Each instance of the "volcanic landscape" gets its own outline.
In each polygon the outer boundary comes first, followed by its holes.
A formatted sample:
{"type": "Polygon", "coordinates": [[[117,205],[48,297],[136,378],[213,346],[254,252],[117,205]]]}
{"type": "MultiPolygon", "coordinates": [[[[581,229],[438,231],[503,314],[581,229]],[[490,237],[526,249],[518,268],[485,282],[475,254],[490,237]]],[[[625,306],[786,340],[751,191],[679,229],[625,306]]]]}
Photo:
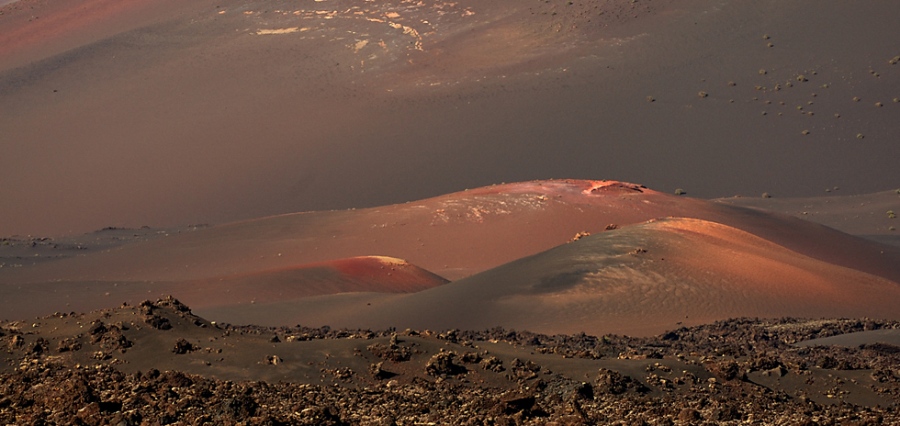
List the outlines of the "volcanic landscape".
{"type": "Polygon", "coordinates": [[[0,2],[0,226],[0,423],[109,425],[298,424],[414,425],[611,424],[664,425],[737,424],[900,424],[900,189],[900,41],[895,32],[900,5],[889,1],[733,0],[458,1],[282,0],[20,0],[0,2]]]}

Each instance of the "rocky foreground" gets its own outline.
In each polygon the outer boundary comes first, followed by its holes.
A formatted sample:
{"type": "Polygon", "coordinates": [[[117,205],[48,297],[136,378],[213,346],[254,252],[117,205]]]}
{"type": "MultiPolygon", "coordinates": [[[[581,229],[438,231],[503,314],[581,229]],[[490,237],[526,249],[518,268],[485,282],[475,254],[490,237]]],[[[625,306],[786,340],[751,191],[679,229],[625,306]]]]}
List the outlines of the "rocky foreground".
{"type": "Polygon", "coordinates": [[[91,425],[220,424],[624,424],[674,425],[689,424],[900,424],[900,348],[893,343],[874,342],[852,347],[795,345],[800,341],[869,330],[900,329],[899,322],[863,320],[740,319],[673,331],[651,338],[575,335],[550,336],[500,329],[477,331],[379,331],[297,327],[285,328],[240,327],[212,323],[193,315],[188,308],[172,298],[86,314],[58,314],[31,322],[0,322],[0,424],[87,424],[91,425]]]}

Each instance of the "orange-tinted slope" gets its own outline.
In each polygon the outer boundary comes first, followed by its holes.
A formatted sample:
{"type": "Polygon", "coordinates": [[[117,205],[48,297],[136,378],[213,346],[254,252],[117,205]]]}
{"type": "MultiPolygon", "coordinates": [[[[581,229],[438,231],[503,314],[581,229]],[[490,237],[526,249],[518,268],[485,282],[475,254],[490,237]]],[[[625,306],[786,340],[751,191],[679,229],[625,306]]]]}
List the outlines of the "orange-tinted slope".
{"type": "Polygon", "coordinates": [[[205,315],[246,322],[295,323],[354,327],[445,328],[478,329],[500,326],[546,333],[608,333],[651,334],[685,325],[698,324],[734,317],[849,317],[900,318],[900,284],[876,276],[821,262],[740,230],[719,224],[695,219],[665,219],[588,237],[438,288],[403,296],[366,295],[317,297],[294,304],[280,304],[252,309],[211,310],[205,315]]]}
{"type": "Polygon", "coordinates": [[[43,0],[20,0],[0,7],[0,25],[3,29],[0,33],[0,70],[19,66],[95,42],[122,32],[151,24],[163,19],[178,16],[179,12],[202,9],[209,6],[210,1],[146,0],[119,1],[115,0],[69,0],[65,1],[43,0]]]}
{"type": "Polygon", "coordinates": [[[622,226],[668,216],[705,219],[738,228],[814,258],[900,281],[900,268],[895,261],[900,255],[900,249],[877,245],[818,225],[786,216],[660,193],[637,185],[611,181],[557,180],[507,184],[475,189],[409,203],[365,209],[291,214],[217,226],[38,266],[0,269],[0,281],[8,283],[29,283],[60,280],[107,281],[182,281],[251,273],[356,256],[381,255],[401,258],[453,281],[562,244],[580,232],[601,233],[610,225],[622,226]]]}
{"type": "Polygon", "coordinates": [[[162,282],[144,281],[129,282],[111,281],[66,281],[16,286],[12,285],[0,286],[0,319],[28,318],[56,312],[80,312],[113,306],[125,302],[133,304],[168,295],[175,295],[200,309],[220,307],[237,308],[258,303],[290,302],[311,296],[358,292],[391,293],[411,293],[446,284],[447,280],[400,259],[377,256],[362,256],[258,272],[188,281],[166,281],[162,282]]]}
{"type": "Polygon", "coordinates": [[[390,293],[413,293],[446,284],[447,280],[400,259],[376,256],[359,257],[329,261],[289,268],[185,282],[185,287],[170,290],[199,308],[250,303],[260,303],[290,300],[320,295],[361,292],[390,293]]]}

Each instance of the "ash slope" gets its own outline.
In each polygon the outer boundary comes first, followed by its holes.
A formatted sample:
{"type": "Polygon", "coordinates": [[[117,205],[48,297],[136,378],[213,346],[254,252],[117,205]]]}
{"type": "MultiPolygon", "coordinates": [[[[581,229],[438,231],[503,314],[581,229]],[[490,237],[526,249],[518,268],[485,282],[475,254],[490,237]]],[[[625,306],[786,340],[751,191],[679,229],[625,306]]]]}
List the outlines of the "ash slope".
{"type": "Polygon", "coordinates": [[[37,312],[55,307],[56,311],[74,312],[109,307],[112,300],[122,300],[133,304],[157,295],[178,294],[181,299],[200,309],[222,307],[237,307],[259,303],[287,302],[319,295],[359,292],[374,292],[387,294],[415,292],[446,284],[447,280],[399,259],[377,256],[363,256],[247,273],[184,281],[135,281],[129,282],[107,281],[69,281],[61,283],[41,283],[0,287],[0,295],[3,299],[3,317],[8,318],[27,318],[37,312]]]}
{"type": "MultiPolygon", "coordinates": [[[[851,271],[892,282],[900,282],[900,248],[879,245],[810,222],[775,214],[664,194],[637,185],[611,181],[560,180],[527,182],[486,187],[415,202],[369,209],[293,214],[204,228],[64,259],[0,268],[6,311],[25,317],[73,310],[107,307],[119,300],[137,301],[173,292],[217,320],[271,324],[295,324],[299,314],[293,304],[245,306],[251,302],[269,302],[280,294],[293,296],[366,291],[383,293],[376,296],[355,292],[304,308],[304,322],[322,325],[360,308],[356,305],[393,298],[380,287],[332,285],[309,291],[316,283],[276,273],[303,265],[374,254],[406,259],[410,263],[455,280],[562,245],[581,232],[600,234],[597,241],[604,241],[605,230],[622,227],[609,234],[635,239],[628,251],[650,244],[656,234],[663,243],[674,234],[658,225],[627,226],[660,217],[675,216],[709,221],[697,231],[728,234],[720,248],[734,243],[736,251],[766,243],[793,254],[785,259],[809,258],[786,275],[796,279],[801,270],[813,276],[829,275],[823,271],[851,271]]],[[[701,277],[709,267],[698,257],[683,259],[682,270],[660,270],[653,273],[701,277]]],[[[720,280],[757,280],[769,265],[752,263],[745,271],[721,271],[720,280]]],[[[419,271],[418,289],[439,284],[432,275],[419,271]]],[[[605,262],[625,259],[609,245],[605,262]]],[[[695,238],[698,247],[711,247],[708,239],[695,238]]],[[[667,316],[665,324],[672,326],[677,320],[667,316]]],[[[678,255],[666,254],[667,259],[679,259],[678,255]]],[[[695,250],[683,243],[685,253],[695,250]]],[[[559,274],[554,270],[533,273],[559,274]]],[[[509,289],[512,295],[523,290],[509,289]]]]}
{"type": "Polygon", "coordinates": [[[703,219],[735,227],[812,257],[900,281],[900,270],[892,260],[900,250],[869,243],[823,226],[777,214],[669,195],[635,184],[613,181],[577,180],[547,180],[494,185],[401,204],[355,210],[310,212],[282,215],[198,229],[139,244],[126,245],[50,263],[29,262],[27,258],[0,270],[0,280],[16,284],[68,280],[93,281],[181,281],[257,272],[358,256],[381,255],[403,259],[453,281],[564,243],[580,232],[599,233],[607,228],[634,224],[662,217],[682,217],[703,219]]]}
{"type": "MultiPolygon", "coordinates": [[[[717,202],[783,213],[825,225],[844,232],[894,246],[900,246],[900,235],[897,231],[898,223],[895,212],[900,212],[900,189],[869,194],[855,195],[837,195],[831,194],[824,196],[795,198],[733,197],[714,200],[717,202]]],[[[828,189],[829,192],[838,192],[838,189],[828,189]]]]}
{"type": "Polygon", "coordinates": [[[446,285],[407,295],[392,296],[363,294],[316,297],[295,303],[277,304],[237,309],[216,309],[205,314],[243,323],[328,325],[346,327],[448,328],[481,329],[498,326],[548,333],[621,333],[648,335],[687,324],[699,324],[735,317],[776,317],[794,315],[813,317],[867,317],[898,320],[897,306],[900,301],[900,283],[811,258],[732,227],[696,219],[665,219],[639,225],[634,225],[588,237],[446,285]]]}
{"type": "Polygon", "coordinates": [[[668,192],[680,187],[700,197],[769,192],[789,196],[807,195],[835,185],[856,193],[894,187],[900,89],[900,66],[889,62],[900,53],[894,40],[899,4],[890,1],[834,2],[771,0],[748,2],[641,0],[520,2],[516,0],[435,2],[339,0],[317,1],[199,1],[23,0],[3,7],[0,22],[0,144],[12,162],[0,170],[0,235],[50,235],[85,232],[106,226],[133,227],[207,222],[221,223],[287,212],[384,205],[490,184],[550,177],[603,175],[644,183],[668,192]]]}

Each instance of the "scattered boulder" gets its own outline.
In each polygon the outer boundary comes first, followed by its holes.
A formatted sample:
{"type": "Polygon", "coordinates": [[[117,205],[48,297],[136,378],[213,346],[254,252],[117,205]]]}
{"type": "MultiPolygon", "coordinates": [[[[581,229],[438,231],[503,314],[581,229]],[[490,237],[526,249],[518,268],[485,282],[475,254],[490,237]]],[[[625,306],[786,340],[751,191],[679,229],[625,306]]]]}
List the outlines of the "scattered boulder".
{"type": "Polygon", "coordinates": [[[378,380],[382,380],[390,378],[397,375],[384,369],[384,362],[378,362],[369,366],[369,372],[373,378],[378,380]]]}
{"type": "MultiPolygon", "coordinates": [[[[409,361],[412,355],[412,350],[408,347],[393,343],[386,345],[379,343],[375,343],[366,347],[368,351],[377,357],[387,361],[396,362],[402,362],[409,361]]],[[[396,340],[392,338],[392,342],[396,342],[396,340]]]]}
{"type": "Polygon", "coordinates": [[[255,415],[259,407],[257,402],[253,398],[248,395],[237,395],[232,398],[227,398],[222,401],[219,407],[219,412],[222,414],[227,415],[233,418],[248,418],[255,415]]]}
{"type": "Polygon", "coordinates": [[[482,361],[482,357],[477,352],[473,352],[469,351],[471,352],[466,352],[462,355],[461,360],[463,363],[472,364],[478,363],[482,361]]]}
{"type": "Polygon", "coordinates": [[[442,351],[431,357],[427,362],[425,366],[425,372],[431,376],[454,375],[464,373],[467,371],[465,367],[454,363],[456,357],[455,353],[447,351],[442,351]]]}
{"type": "Polygon", "coordinates": [[[61,353],[65,352],[76,351],[80,350],[82,348],[82,344],[73,338],[66,338],[59,341],[57,347],[57,352],[61,353]]]}
{"type": "Polygon", "coordinates": [[[596,379],[594,389],[599,393],[604,394],[621,395],[630,392],[645,393],[649,391],[645,385],[629,376],[626,376],[616,371],[605,369],[600,369],[596,379]]]}
{"type": "Polygon", "coordinates": [[[12,335],[9,340],[8,347],[10,351],[12,351],[23,347],[25,343],[25,339],[19,335],[12,335]]]}
{"type": "MultiPolygon", "coordinates": [[[[4,327],[1,347],[10,349],[0,367],[0,424],[95,424],[131,425],[148,424],[418,424],[730,424],[742,422],[799,424],[834,423],[834,419],[852,419],[861,424],[898,424],[900,416],[893,408],[900,393],[899,347],[878,343],[856,347],[799,347],[794,344],[807,339],[869,329],[900,328],[900,322],[864,320],[813,321],[740,319],[684,328],[655,337],[548,335],[499,328],[438,334],[426,332],[406,344],[394,331],[344,330],[224,325],[209,331],[210,353],[219,345],[255,339],[257,370],[291,377],[284,381],[231,381],[215,378],[215,366],[209,378],[176,371],[123,373],[116,364],[134,362],[133,356],[112,358],[119,336],[171,335],[138,324],[129,330],[127,323],[103,316],[79,317],[74,336],[53,334],[57,329],[46,321],[27,329],[17,322],[4,327]],[[282,365],[282,358],[270,354],[270,336],[307,336],[312,339],[348,339],[355,352],[342,355],[329,350],[324,360],[312,358],[290,365],[290,371],[264,365],[282,365]],[[745,381],[747,370],[774,377],[794,372],[804,377],[811,388],[793,389],[782,386],[787,381],[769,380],[770,389],[745,381]],[[500,358],[482,348],[485,341],[508,343],[521,359],[500,358]],[[571,358],[572,365],[602,365],[593,380],[562,367],[571,358]],[[867,369],[853,374],[854,380],[834,380],[843,375],[806,366],[867,369]],[[874,390],[873,405],[857,406],[855,385],[874,390]],[[554,373],[534,362],[554,353],[554,373]],[[827,389],[838,404],[831,404],[815,389],[827,389]],[[293,367],[319,373],[292,375],[293,367]],[[380,339],[367,347],[364,339],[380,339]],[[87,353],[73,353],[89,344],[87,353]],[[649,376],[628,376],[644,370],[649,376]],[[658,357],[661,362],[640,361],[658,357]],[[418,355],[430,349],[429,357],[418,355]]],[[[201,349],[201,340],[176,339],[170,356],[194,367],[206,357],[179,357],[201,349]]],[[[149,315],[169,318],[176,329],[193,326],[172,308],[148,304],[149,315]]]]}
{"type": "Polygon", "coordinates": [[[168,330],[172,328],[170,321],[166,318],[160,316],[154,315],[150,315],[152,316],[145,317],[144,321],[151,326],[156,329],[163,330],[168,330]]]}
{"type": "Polygon", "coordinates": [[[583,382],[574,388],[571,394],[571,398],[575,400],[593,400],[594,396],[594,387],[589,383],[583,382]]]}
{"type": "Polygon", "coordinates": [[[537,377],[538,374],[541,370],[542,367],[530,360],[524,362],[516,358],[511,363],[511,369],[518,380],[529,380],[537,377]]]}
{"type": "MultiPolygon", "coordinates": [[[[511,391],[501,396],[489,413],[501,420],[498,424],[535,424],[531,419],[548,416],[547,412],[543,410],[540,404],[541,400],[539,397],[526,391],[511,391]]],[[[582,421],[576,421],[574,424],[584,424],[582,415],[582,421]]],[[[536,423],[536,424],[542,424],[547,422],[543,420],[536,423]]],[[[573,424],[568,422],[562,424],[573,424]]],[[[576,411],[581,411],[579,407],[576,411]]]]}
{"type": "Polygon", "coordinates": [[[27,346],[26,351],[31,354],[36,355],[40,355],[45,353],[48,349],[49,343],[45,338],[39,338],[27,346]]]}
{"type": "Polygon", "coordinates": [[[746,375],[738,364],[733,360],[728,360],[724,361],[707,363],[707,369],[718,377],[726,381],[738,379],[743,381],[747,379],[746,375]]]}
{"type": "Polygon", "coordinates": [[[183,338],[179,338],[175,343],[174,348],[171,350],[176,354],[186,354],[193,351],[197,349],[192,343],[183,338]]]}
{"type": "Polygon", "coordinates": [[[132,346],[132,342],[125,337],[119,327],[115,325],[107,325],[100,321],[94,321],[88,329],[88,333],[90,337],[90,343],[93,345],[99,345],[102,350],[113,351],[115,350],[122,351],[132,346]]]}
{"type": "Polygon", "coordinates": [[[488,356],[490,357],[483,358],[479,364],[483,369],[499,373],[505,370],[502,360],[499,359],[493,356],[488,356]]]}

